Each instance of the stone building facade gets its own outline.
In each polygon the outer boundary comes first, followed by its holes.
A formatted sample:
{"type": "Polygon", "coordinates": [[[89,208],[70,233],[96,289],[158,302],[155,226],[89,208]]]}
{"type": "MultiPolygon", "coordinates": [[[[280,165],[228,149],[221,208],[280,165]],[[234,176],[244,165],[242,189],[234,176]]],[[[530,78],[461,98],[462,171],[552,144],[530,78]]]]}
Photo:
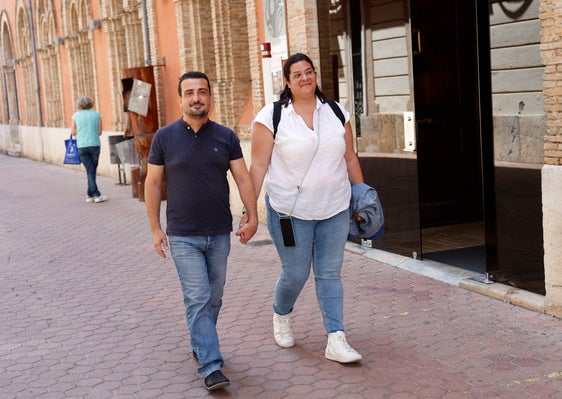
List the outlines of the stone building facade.
{"type": "MultiPolygon", "coordinates": [[[[418,54],[427,54],[427,30],[440,22],[425,19],[439,10],[422,8],[429,3],[417,0],[284,0],[209,0],[125,0],[121,2],[106,0],[0,0],[0,60],[3,75],[0,84],[0,152],[62,165],[61,143],[68,135],[76,97],[90,94],[103,116],[105,136],[120,136],[127,127],[128,116],[124,110],[122,78],[125,69],[149,66],[153,69],[158,124],[162,126],[178,118],[177,79],[186,70],[204,70],[212,81],[214,101],[213,119],[232,127],[241,138],[245,154],[250,154],[249,141],[253,116],[276,94],[269,89],[280,60],[295,52],[304,52],[314,60],[323,92],[338,100],[352,113],[358,148],[369,180],[380,187],[381,199],[396,194],[399,201],[388,201],[388,230],[379,248],[415,257],[429,250],[426,234],[447,225],[478,225],[488,267],[486,274],[516,288],[532,289],[544,296],[543,311],[562,317],[562,117],[560,96],[562,89],[562,6],[558,0],[490,0],[484,10],[479,0],[463,12],[474,13],[474,26],[462,25],[450,27],[463,32],[458,37],[475,37],[475,42],[463,42],[462,46],[474,46],[474,57],[458,52],[464,64],[462,84],[474,73],[478,106],[463,104],[475,115],[471,128],[480,132],[475,142],[485,155],[472,161],[485,166],[475,172],[484,176],[483,184],[468,194],[478,197],[472,202],[450,197],[424,199],[423,187],[432,194],[434,182],[420,178],[424,167],[449,150],[445,144],[424,154],[423,132],[436,118],[420,117],[422,101],[429,101],[430,109],[439,109],[427,99],[439,92],[434,84],[422,90],[426,64],[443,56],[435,47],[424,61],[418,54]],[[534,248],[511,258],[508,252],[525,246],[526,239],[510,236],[504,221],[525,213],[524,206],[533,206],[534,224],[539,219],[539,234],[533,232],[534,248]],[[530,181],[536,189],[532,200],[529,190],[513,191],[523,199],[514,206],[503,195],[503,176],[517,176],[506,185],[524,186],[530,181]],[[449,219],[439,218],[455,206],[464,210],[474,206],[472,217],[459,223],[453,211],[449,219]],[[533,256],[540,270],[527,273],[524,265],[516,265],[523,255],[533,256]],[[261,44],[271,42],[273,58],[263,58],[261,44]],[[413,148],[408,148],[409,128],[413,128],[413,148]],[[274,21],[281,31],[269,31],[274,21]],[[386,187],[381,177],[388,172],[386,187]],[[412,203],[401,202],[404,194],[412,203]],[[400,206],[394,210],[389,203],[395,202],[400,206]]],[[[99,173],[117,178],[118,169],[102,156],[99,173]]],[[[430,4],[464,7],[470,2],[438,0],[430,4]]],[[[233,192],[233,210],[242,208],[233,192]]],[[[109,143],[102,142],[102,153],[109,153],[109,143]]]]}

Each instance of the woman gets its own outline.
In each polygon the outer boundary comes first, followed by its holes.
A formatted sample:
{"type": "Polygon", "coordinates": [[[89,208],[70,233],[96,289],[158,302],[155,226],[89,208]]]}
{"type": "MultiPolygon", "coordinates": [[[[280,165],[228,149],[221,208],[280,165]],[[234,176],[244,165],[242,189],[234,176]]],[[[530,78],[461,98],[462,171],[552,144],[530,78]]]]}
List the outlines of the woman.
{"type": "Polygon", "coordinates": [[[99,138],[102,134],[102,126],[101,115],[99,112],[92,109],[94,104],[92,99],[87,96],[81,96],[77,102],[78,110],[72,116],[73,123],[71,130],[71,134],[76,137],[79,157],[86,170],[88,184],[86,202],[92,203],[93,202],[97,203],[106,201],[108,197],[101,194],[97,187],[96,178],[101,143],[99,138]]]}
{"type": "Polygon", "coordinates": [[[340,107],[345,117],[345,126],[338,118],[317,86],[316,74],[312,60],[301,52],[288,57],[283,69],[285,87],[280,95],[281,115],[275,138],[273,134],[273,104],[266,105],[257,115],[253,123],[251,175],[257,195],[265,185],[267,225],[281,260],[282,270],[275,287],[273,324],[275,342],[282,347],[292,347],[295,343],[291,328],[290,314],[298,297],[310,274],[311,265],[315,276],[316,293],[328,338],[325,353],[326,358],[343,363],[361,361],[361,355],[347,344],[343,324],[343,289],[341,279],[341,270],[350,220],[349,209],[352,183],[364,182],[358,158],[354,150],[352,130],[349,121],[349,113],[340,107]],[[288,241],[294,237],[294,244],[288,241]]]}

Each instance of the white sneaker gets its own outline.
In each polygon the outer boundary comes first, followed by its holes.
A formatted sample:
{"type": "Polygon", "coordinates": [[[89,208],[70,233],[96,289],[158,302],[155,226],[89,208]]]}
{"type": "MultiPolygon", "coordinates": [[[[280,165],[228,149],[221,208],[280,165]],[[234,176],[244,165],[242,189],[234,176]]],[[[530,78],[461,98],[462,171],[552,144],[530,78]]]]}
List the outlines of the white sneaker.
{"type": "Polygon", "coordinates": [[[88,196],[85,201],[87,203],[93,203],[95,199],[94,197],[90,196],[88,196]]]}
{"type": "Polygon", "coordinates": [[[273,318],[274,338],[276,343],[281,347],[286,348],[293,347],[295,343],[291,328],[291,321],[289,315],[282,316],[276,313],[275,312],[273,318]]]}
{"type": "Polygon", "coordinates": [[[362,356],[349,345],[346,340],[345,335],[343,331],[339,331],[328,334],[328,340],[325,352],[325,357],[330,360],[336,361],[342,363],[348,363],[357,362],[361,360],[362,356]]]}
{"type": "Polygon", "coordinates": [[[94,202],[97,203],[103,202],[109,199],[108,198],[108,197],[104,195],[102,195],[94,197],[94,202]]]}

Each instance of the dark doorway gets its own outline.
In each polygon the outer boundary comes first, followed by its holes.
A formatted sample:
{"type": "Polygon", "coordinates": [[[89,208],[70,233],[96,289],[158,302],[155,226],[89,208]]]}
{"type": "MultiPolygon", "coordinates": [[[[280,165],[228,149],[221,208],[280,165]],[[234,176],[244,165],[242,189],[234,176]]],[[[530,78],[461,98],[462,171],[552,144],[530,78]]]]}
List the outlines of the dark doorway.
{"type": "Polygon", "coordinates": [[[362,31],[361,27],[363,26],[362,20],[361,3],[360,1],[350,1],[351,31],[353,81],[353,92],[355,116],[355,129],[357,137],[361,137],[361,117],[364,113],[364,107],[363,100],[364,94],[363,90],[362,55],[362,31]]]}
{"type": "Polygon", "coordinates": [[[486,272],[486,242],[485,238],[483,162],[493,163],[493,159],[483,159],[483,148],[480,118],[480,81],[478,59],[478,32],[477,13],[475,1],[459,0],[410,0],[412,34],[414,90],[417,142],[418,179],[422,244],[422,257],[480,272],[486,272]]]}

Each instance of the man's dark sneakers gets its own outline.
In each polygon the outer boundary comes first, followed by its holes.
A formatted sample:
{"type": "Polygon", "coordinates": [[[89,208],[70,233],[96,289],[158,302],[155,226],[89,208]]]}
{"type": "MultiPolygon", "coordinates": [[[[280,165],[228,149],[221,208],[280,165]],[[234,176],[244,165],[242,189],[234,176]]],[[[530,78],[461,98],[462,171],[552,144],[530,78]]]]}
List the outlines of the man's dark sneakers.
{"type": "Polygon", "coordinates": [[[205,378],[205,384],[208,391],[218,390],[229,385],[230,381],[220,370],[216,370],[205,378]]]}

